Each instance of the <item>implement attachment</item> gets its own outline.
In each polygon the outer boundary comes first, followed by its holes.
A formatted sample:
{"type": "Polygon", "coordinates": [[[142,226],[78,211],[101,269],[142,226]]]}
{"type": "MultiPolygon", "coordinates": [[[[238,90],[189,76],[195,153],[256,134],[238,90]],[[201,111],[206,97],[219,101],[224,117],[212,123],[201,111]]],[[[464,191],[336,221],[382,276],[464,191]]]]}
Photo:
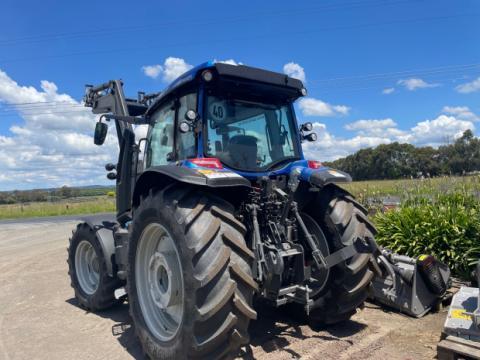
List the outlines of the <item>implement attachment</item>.
{"type": "Polygon", "coordinates": [[[445,265],[441,263],[432,256],[422,256],[418,259],[411,258],[407,256],[395,254],[388,250],[382,248],[381,253],[377,258],[379,269],[382,273],[382,276],[376,276],[372,283],[372,290],[370,297],[383,304],[414,317],[422,317],[430,310],[440,303],[447,290],[450,276],[450,269],[445,265]]]}

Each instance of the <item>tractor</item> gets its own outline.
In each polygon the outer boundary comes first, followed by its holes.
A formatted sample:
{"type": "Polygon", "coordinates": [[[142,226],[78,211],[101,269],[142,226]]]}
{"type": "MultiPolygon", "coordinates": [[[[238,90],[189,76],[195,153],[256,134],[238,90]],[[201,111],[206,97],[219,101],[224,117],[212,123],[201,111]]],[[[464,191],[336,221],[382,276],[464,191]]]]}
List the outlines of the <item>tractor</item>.
{"type": "Polygon", "coordinates": [[[85,105],[101,116],[95,126],[94,143],[103,145],[111,123],[119,142],[118,164],[106,164],[107,178],[116,181],[116,216],[86,217],[73,231],[68,250],[69,276],[79,304],[90,311],[100,311],[126,300],[136,334],[146,355],[154,359],[210,359],[235,357],[249,341],[248,324],[257,317],[255,304],[264,301],[279,309],[286,304],[301,309],[312,324],[332,324],[347,320],[364,304],[373,275],[372,254],[378,251],[374,238],[375,229],[367,217],[367,211],[339,184],[351,181],[349,174],[324,166],[320,161],[304,158],[301,143],[317,139],[311,123],[298,124],[294,110],[294,102],[307,93],[301,81],[286,75],[247,66],[208,62],[191,69],[179,77],[162,92],[150,94],[139,92],[137,99],[125,98],[122,80],[113,80],[98,86],[86,85],[85,105]],[[135,127],[148,124],[146,138],[135,139],[135,127]]]}

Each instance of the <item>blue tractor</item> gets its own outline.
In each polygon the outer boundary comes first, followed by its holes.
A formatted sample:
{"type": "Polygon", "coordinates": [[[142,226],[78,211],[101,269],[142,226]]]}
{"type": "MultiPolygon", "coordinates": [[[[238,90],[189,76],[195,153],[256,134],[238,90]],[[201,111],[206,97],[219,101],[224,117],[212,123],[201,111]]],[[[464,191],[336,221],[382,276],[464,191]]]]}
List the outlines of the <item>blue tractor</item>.
{"type": "Polygon", "coordinates": [[[86,88],[85,103],[96,114],[102,114],[96,126],[94,140],[98,146],[104,143],[109,123],[114,123],[120,146],[118,164],[107,164],[108,178],[116,181],[116,217],[87,217],[74,231],[68,251],[69,273],[79,304],[92,311],[105,309],[127,298],[135,331],[146,354],[153,359],[228,358],[237,355],[240,347],[249,343],[248,326],[257,316],[253,299],[267,301],[277,308],[291,302],[303,307],[310,321],[317,324],[331,324],[349,319],[365,301],[372,277],[372,255],[376,250],[374,228],[367,218],[367,211],[346,191],[336,184],[352,181],[348,174],[324,166],[318,161],[304,159],[301,142],[317,140],[310,123],[297,124],[293,103],[307,93],[301,81],[282,74],[246,66],[209,62],[194,68],[182,75],[163,91],[155,94],[139,93],[137,100],[125,98],[120,79],[86,88]],[[140,125],[148,125],[147,137],[136,141],[134,128],[140,125]]]}

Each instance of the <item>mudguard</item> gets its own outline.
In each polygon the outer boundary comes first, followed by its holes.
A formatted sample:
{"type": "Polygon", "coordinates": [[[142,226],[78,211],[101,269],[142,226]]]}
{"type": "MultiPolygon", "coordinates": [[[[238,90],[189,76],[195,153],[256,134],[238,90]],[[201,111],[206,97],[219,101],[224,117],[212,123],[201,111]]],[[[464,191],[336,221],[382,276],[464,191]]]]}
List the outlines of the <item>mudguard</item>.
{"type": "Polygon", "coordinates": [[[105,259],[106,262],[108,275],[113,277],[113,270],[112,257],[115,253],[115,245],[114,241],[113,228],[117,223],[114,214],[103,214],[99,215],[88,216],[80,219],[88,224],[95,232],[98,240],[100,242],[105,259]]]}
{"type": "Polygon", "coordinates": [[[214,188],[239,187],[250,187],[251,185],[247,179],[236,173],[225,169],[214,169],[199,167],[195,168],[191,167],[168,165],[151,167],[142,173],[137,180],[134,191],[133,200],[134,205],[138,205],[140,195],[147,189],[157,186],[164,186],[173,180],[189,184],[214,188]]]}
{"type": "Polygon", "coordinates": [[[351,182],[352,180],[351,176],[344,172],[327,167],[322,167],[318,169],[303,168],[300,174],[300,180],[308,182],[319,187],[322,187],[328,184],[337,183],[344,183],[351,182]]]}

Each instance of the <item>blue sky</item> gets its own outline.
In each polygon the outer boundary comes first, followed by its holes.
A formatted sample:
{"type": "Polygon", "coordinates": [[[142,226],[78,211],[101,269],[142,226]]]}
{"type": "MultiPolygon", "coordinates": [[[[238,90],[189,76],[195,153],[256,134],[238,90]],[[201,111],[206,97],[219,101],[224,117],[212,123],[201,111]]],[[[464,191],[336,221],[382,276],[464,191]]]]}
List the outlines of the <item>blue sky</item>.
{"type": "Polygon", "coordinates": [[[280,72],[284,71],[305,79],[309,96],[297,104],[297,115],[300,121],[313,121],[320,140],[304,147],[309,158],[330,160],[362,148],[395,141],[437,146],[452,140],[468,127],[480,135],[480,59],[479,34],[480,3],[475,0],[385,0],[228,2],[224,1],[189,1],[138,3],[139,7],[123,1],[97,2],[10,1],[5,0],[0,15],[0,190],[49,186],[106,183],[102,166],[106,161],[115,158],[115,143],[96,149],[90,143],[94,119],[78,105],[86,83],[96,84],[114,78],[123,78],[127,93],[135,95],[137,90],[160,91],[171,78],[190,66],[212,59],[229,60],[280,72]]]}

